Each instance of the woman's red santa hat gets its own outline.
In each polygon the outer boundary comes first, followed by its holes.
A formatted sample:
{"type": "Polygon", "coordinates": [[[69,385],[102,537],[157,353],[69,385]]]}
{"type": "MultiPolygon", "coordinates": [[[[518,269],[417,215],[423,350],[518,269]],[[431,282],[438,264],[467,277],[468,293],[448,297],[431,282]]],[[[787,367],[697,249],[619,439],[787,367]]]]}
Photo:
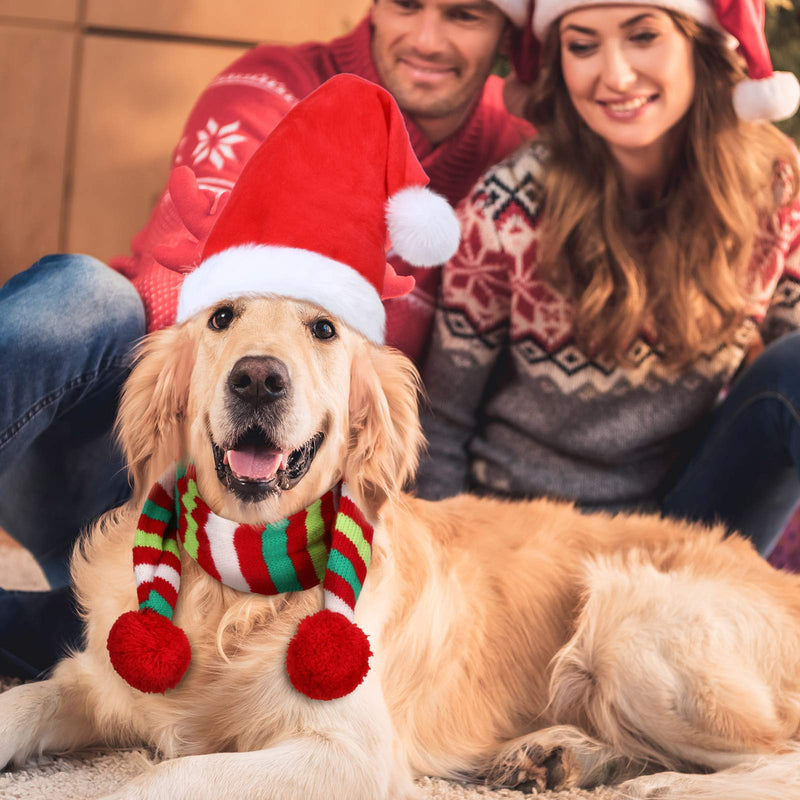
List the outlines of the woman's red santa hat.
{"type": "MultiPolygon", "coordinates": [[[[518,25],[522,25],[528,14],[532,20],[530,30],[541,43],[544,39],[551,24],[567,13],[581,8],[602,5],[622,5],[653,6],[681,13],[708,27],[715,28],[732,37],[747,65],[748,78],[735,85],[732,104],[739,118],[750,121],[765,120],[778,121],[793,116],[800,103],[800,85],[796,76],[789,72],[774,72],[764,32],[765,9],[763,0],[644,0],[566,0],[534,0],[532,9],[529,0],[495,0],[496,4],[518,25]]],[[[528,74],[519,76],[528,82],[533,78],[533,70],[527,70],[528,74]]],[[[523,41],[523,46],[536,48],[537,42],[523,41]]]]}
{"type": "Polygon", "coordinates": [[[455,214],[445,199],[425,188],[428,180],[411,147],[402,116],[392,96],[381,87],[347,73],[330,79],[288,113],[246,164],[206,242],[200,265],[186,276],[179,297],[178,324],[220,301],[265,294],[281,295],[319,304],[376,343],[384,342],[385,315],[381,299],[406,294],[413,286],[413,278],[397,276],[386,262],[387,235],[393,251],[413,266],[430,267],[445,263],[456,251],[461,234],[455,214]]]}

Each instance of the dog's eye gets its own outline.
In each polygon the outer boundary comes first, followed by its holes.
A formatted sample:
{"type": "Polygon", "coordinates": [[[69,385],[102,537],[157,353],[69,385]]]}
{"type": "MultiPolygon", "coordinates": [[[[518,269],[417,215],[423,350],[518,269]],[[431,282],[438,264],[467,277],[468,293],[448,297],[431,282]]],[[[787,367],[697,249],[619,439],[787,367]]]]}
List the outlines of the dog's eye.
{"type": "Polygon", "coordinates": [[[208,327],[214,330],[224,330],[230,326],[234,318],[234,310],[232,306],[223,306],[214,311],[208,322],[208,327]]]}
{"type": "Polygon", "coordinates": [[[336,330],[330,320],[323,318],[314,321],[311,325],[311,331],[313,336],[318,339],[325,340],[333,338],[336,334],[336,330]]]}

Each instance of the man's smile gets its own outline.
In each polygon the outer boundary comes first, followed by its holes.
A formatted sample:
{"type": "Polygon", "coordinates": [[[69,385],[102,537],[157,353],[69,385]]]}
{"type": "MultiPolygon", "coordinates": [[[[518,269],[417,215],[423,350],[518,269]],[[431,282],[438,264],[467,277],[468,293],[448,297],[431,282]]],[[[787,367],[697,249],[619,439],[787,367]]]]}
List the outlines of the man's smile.
{"type": "Polygon", "coordinates": [[[401,66],[409,75],[413,79],[422,82],[437,82],[445,80],[458,74],[458,70],[453,66],[422,58],[413,56],[402,56],[398,58],[398,62],[401,66]]]}

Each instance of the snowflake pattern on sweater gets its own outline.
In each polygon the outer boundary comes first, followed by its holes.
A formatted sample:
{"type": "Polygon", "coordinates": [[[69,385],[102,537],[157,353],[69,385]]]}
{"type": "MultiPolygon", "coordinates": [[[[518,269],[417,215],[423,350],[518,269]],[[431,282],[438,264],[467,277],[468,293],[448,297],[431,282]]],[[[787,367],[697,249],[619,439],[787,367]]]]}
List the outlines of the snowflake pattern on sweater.
{"type": "Polygon", "coordinates": [[[537,276],[546,153],[536,141],[489,172],[459,209],[462,231],[461,248],[443,270],[440,305],[436,313],[432,345],[423,373],[432,411],[423,415],[431,452],[418,477],[420,490],[425,497],[444,497],[467,489],[519,496],[551,495],[577,499],[589,506],[618,507],[637,504],[652,505],[655,490],[676,457],[676,438],[706,414],[737,372],[758,332],[765,342],[800,326],[800,202],[782,207],[774,229],[765,228],[758,237],[749,272],[753,301],[748,315],[731,342],[705,352],[689,368],[676,373],[664,366],[656,339],[645,330],[630,347],[631,367],[622,367],[582,352],[572,336],[572,308],[566,298],[537,276]]]}
{"type": "Polygon", "coordinates": [[[238,120],[221,126],[213,118],[209,118],[204,129],[197,131],[197,143],[191,155],[192,159],[192,166],[196,167],[205,160],[211,161],[214,167],[219,170],[224,168],[226,161],[236,161],[233,145],[246,141],[246,137],[237,132],[242,121],[238,120]]]}

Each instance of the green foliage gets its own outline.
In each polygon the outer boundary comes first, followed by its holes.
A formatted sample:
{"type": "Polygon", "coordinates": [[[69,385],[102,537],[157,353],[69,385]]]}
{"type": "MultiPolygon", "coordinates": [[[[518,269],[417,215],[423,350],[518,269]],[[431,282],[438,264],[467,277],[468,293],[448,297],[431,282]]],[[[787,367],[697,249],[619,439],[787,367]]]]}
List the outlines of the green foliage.
{"type": "MultiPolygon", "coordinates": [[[[775,70],[791,71],[800,78],[800,0],[771,0],[767,8],[766,33],[775,70]]],[[[800,146],[800,117],[796,114],[791,119],[778,123],[778,127],[791,136],[800,146]]]]}

